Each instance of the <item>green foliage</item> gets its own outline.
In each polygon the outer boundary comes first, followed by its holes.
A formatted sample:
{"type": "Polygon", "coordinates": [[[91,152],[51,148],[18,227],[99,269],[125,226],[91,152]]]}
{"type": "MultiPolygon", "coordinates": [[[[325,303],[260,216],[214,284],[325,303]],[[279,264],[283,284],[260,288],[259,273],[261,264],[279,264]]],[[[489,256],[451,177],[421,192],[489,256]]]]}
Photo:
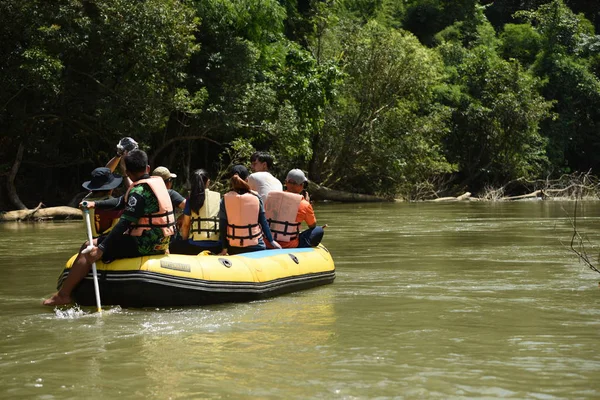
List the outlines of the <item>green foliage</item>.
{"type": "Polygon", "coordinates": [[[2,85],[8,89],[2,97],[2,119],[5,129],[18,138],[26,134],[30,144],[37,137],[36,148],[28,147],[29,151],[44,157],[47,151],[45,143],[53,147],[59,146],[67,158],[78,158],[82,146],[86,151],[84,158],[93,155],[99,141],[116,142],[120,136],[129,135],[143,140],[151,131],[163,128],[173,107],[178,85],[184,77],[182,70],[189,57],[197,49],[192,40],[196,22],[190,9],[180,2],[172,0],[155,0],[143,2],[117,1],[97,1],[93,2],[65,1],[51,3],[40,1],[18,2],[10,0],[2,3],[0,24],[5,31],[3,47],[10,55],[3,66],[2,85]],[[51,123],[56,140],[49,141],[43,138],[44,133],[51,123]],[[59,137],[72,144],[60,144],[59,137]]]}
{"type": "Polygon", "coordinates": [[[548,53],[560,53],[575,54],[582,35],[588,35],[593,34],[593,26],[581,15],[575,15],[565,4],[563,0],[554,0],[546,4],[542,5],[535,11],[522,11],[515,13],[516,16],[521,17],[530,22],[536,29],[543,39],[542,46],[544,51],[548,53]]]}
{"type": "Polygon", "coordinates": [[[271,71],[279,69],[284,63],[286,51],[286,41],[283,35],[283,20],[285,16],[285,9],[276,1],[267,1],[255,0],[250,1],[211,0],[195,2],[197,15],[202,21],[196,38],[202,49],[191,61],[188,88],[191,92],[203,89],[206,93],[206,101],[201,112],[196,113],[195,117],[186,131],[212,131],[214,139],[227,143],[237,135],[261,135],[264,130],[265,122],[275,114],[277,101],[272,85],[268,82],[271,71]]]}
{"type": "Polygon", "coordinates": [[[501,37],[501,46],[500,51],[503,58],[508,59],[513,58],[519,61],[522,65],[529,66],[533,64],[537,55],[541,49],[541,35],[529,24],[505,24],[501,37]]]}
{"type": "Polygon", "coordinates": [[[459,43],[464,47],[468,49],[477,46],[482,46],[494,47],[498,45],[498,41],[493,28],[486,18],[482,7],[478,6],[471,9],[470,14],[466,20],[457,21],[443,29],[434,36],[434,43],[439,44],[449,42],[459,43]]]}
{"type": "Polygon", "coordinates": [[[284,159],[291,163],[305,161],[311,157],[313,151],[311,147],[313,136],[318,135],[325,121],[325,108],[332,102],[342,78],[342,73],[334,62],[329,61],[318,64],[309,52],[296,47],[290,47],[286,60],[286,66],[276,81],[278,96],[282,104],[279,113],[278,131],[273,132],[277,139],[274,148],[284,159]],[[281,130],[282,126],[286,130],[281,130]]]}
{"type": "Polygon", "coordinates": [[[1,172],[8,172],[19,144],[27,148],[16,184],[29,187],[43,165],[44,194],[73,191],[94,167],[106,163],[119,137],[129,135],[138,139],[154,161],[182,171],[202,167],[214,171],[245,160],[254,149],[267,150],[276,156],[280,175],[293,166],[308,169],[311,179],[338,189],[411,198],[420,197],[420,189],[442,180],[469,185],[469,190],[521,177],[534,178],[549,172],[600,167],[600,106],[600,42],[592,23],[598,24],[594,7],[582,0],[500,0],[480,2],[476,0],[145,0],[59,0],[54,2],[5,0],[0,3],[0,146],[1,172]]]}
{"type": "Polygon", "coordinates": [[[559,116],[544,123],[544,129],[550,139],[549,153],[552,162],[560,172],[567,171],[581,171],[600,167],[598,156],[600,149],[600,139],[598,135],[600,128],[600,79],[589,71],[587,66],[566,55],[555,54],[551,57],[546,57],[539,70],[547,80],[543,92],[546,97],[557,101],[553,111],[559,116]]]}
{"type": "Polygon", "coordinates": [[[444,159],[438,146],[444,133],[444,110],[428,107],[435,85],[439,83],[441,76],[440,62],[431,51],[424,48],[412,35],[391,30],[372,21],[344,40],[344,67],[348,76],[340,90],[339,105],[329,108],[324,128],[325,142],[320,159],[326,160],[327,183],[346,190],[392,195],[421,180],[452,169],[444,159]]]}
{"type": "Polygon", "coordinates": [[[406,11],[403,23],[403,27],[417,36],[421,42],[427,45],[433,45],[435,35],[446,28],[458,22],[469,23],[478,3],[476,0],[407,0],[406,11]]]}
{"type": "MultiPolygon", "coordinates": [[[[548,163],[545,153],[545,141],[539,132],[540,123],[549,116],[550,102],[545,101],[539,94],[541,82],[522,68],[518,61],[506,61],[501,59],[496,51],[496,40],[490,37],[489,29],[479,27],[473,31],[478,32],[469,42],[474,48],[460,50],[464,43],[463,37],[454,35],[449,42],[445,42],[438,48],[446,62],[449,81],[452,86],[438,92],[441,101],[454,109],[452,128],[446,142],[447,158],[458,165],[463,183],[476,188],[488,184],[497,184],[520,177],[533,178],[544,172],[548,163]]],[[[481,25],[490,26],[484,19],[481,25]]]]}
{"type": "Polygon", "coordinates": [[[594,169],[600,167],[600,161],[597,156],[600,145],[598,134],[600,115],[600,82],[592,69],[594,64],[594,54],[598,53],[598,48],[594,49],[596,41],[593,36],[593,28],[583,16],[574,14],[561,0],[555,0],[530,12],[518,13],[531,22],[542,38],[542,49],[533,66],[534,72],[546,82],[543,89],[543,94],[547,99],[555,101],[554,110],[558,118],[544,121],[543,128],[549,139],[548,154],[557,172],[594,169]]]}
{"type": "Polygon", "coordinates": [[[202,112],[196,115],[189,129],[214,132],[211,137],[224,143],[242,137],[251,141],[255,147],[262,149],[269,148],[285,163],[299,166],[312,156],[311,137],[318,132],[323,123],[324,108],[333,98],[340,73],[334,62],[317,63],[312,54],[283,36],[284,9],[275,1],[255,1],[244,3],[246,8],[236,2],[227,0],[214,0],[205,2],[197,2],[197,10],[203,22],[198,35],[203,51],[196,56],[192,62],[190,86],[206,88],[207,99],[202,112]]]}

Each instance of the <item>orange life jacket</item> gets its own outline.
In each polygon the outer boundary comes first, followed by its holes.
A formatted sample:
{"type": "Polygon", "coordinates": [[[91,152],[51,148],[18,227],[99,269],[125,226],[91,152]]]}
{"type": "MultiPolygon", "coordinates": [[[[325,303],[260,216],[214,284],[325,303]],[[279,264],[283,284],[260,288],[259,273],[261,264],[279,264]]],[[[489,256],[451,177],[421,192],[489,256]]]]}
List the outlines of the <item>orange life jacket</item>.
{"type": "Polygon", "coordinates": [[[257,245],[262,234],[262,230],[258,222],[258,216],[260,209],[260,203],[258,195],[248,192],[241,195],[233,190],[224,195],[224,201],[228,222],[226,234],[230,246],[241,247],[247,247],[257,245]]]}
{"type": "Polygon", "coordinates": [[[302,199],[302,195],[289,192],[279,191],[270,191],[265,204],[265,211],[266,217],[270,225],[270,229],[276,241],[289,242],[297,238],[300,232],[301,223],[296,222],[297,213],[302,199]]]}
{"type": "Polygon", "coordinates": [[[163,179],[160,177],[149,177],[151,178],[138,180],[131,185],[125,195],[125,202],[128,203],[129,194],[132,188],[143,183],[147,184],[157,198],[159,208],[157,212],[147,215],[142,216],[137,222],[130,227],[128,234],[132,236],[141,236],[143,232],[154,227],[159,227],[163,232],[164,236],[174,236],[176,224],[171,200],[163,179]]]}
{"type": "Polygon", "coordinates": [[[211,191],[207,189],[205,191],[205,200],[203,205],[200,209],[197,215],[193,210],[191,213],[190,238],[196,241],[219,241],[219,217],[218,217],[220,201],[220,193],[211,191]]]}

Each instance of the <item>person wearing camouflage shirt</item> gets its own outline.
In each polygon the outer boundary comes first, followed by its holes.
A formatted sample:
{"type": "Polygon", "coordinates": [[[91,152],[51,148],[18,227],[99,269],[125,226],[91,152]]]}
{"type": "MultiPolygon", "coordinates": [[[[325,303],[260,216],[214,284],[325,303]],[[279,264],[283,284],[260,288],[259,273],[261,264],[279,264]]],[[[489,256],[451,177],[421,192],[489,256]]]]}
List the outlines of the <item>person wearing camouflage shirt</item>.
{"type": "Polygon", "coordinates": [[[93,263],[101,258],[104,263],[117,259],[156,254],[164,254],[169,247],[170,237],[173,233],[171,223],[161,227],[151,226],[141,229],[141,235],[138,222],[147,217],[160,211],[160,201],[157,196],[167,200],[168,206],[166,219],[174,225],[172,211],[166,187],[161,179],[152,177],[160,184],[139,183],[138,181],[150,179],[147,154],[140,150],[133,150],[125,156],[127,175],[133,182],[132,186],[126,195],[115,199],[87,203],[87,208],[118,209],[124,209],[119,221],[108,235],[103,235],[93,241],[95,246],[84,255],[81,250],[87,248],[87,243],[83,245],[68,275],[59,291],[42,303],[46,305],[62,305],[71,303],[71,292],[77,285],[89,272],[93,263]],[[131,232],[138,230],[136,236],[131,232]]]}

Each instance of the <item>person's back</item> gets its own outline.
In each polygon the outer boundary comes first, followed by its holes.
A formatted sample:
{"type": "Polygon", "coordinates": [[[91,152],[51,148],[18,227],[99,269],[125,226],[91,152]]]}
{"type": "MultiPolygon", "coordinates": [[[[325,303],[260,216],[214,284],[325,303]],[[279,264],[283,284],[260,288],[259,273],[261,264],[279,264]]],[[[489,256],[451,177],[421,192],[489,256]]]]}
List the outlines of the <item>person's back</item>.
{"type": "Polygon", "coordinates": [[[272,175],[269,171],[272,167],[273,163],[273,157],[267,153],[261,152],[255,152],[251,157],[251,167],[254,172],[248,176],[248,184],[251,190],[256,191],[264,202],[267,198],[270,191],[283,191],[283,186],[279,180],[272,175]]]}
{"type": "Polygon", "coordinates": [[[217,253],[221,251],[222,247],[219,235],[219,220],[218,218],[221,194],[207,189],[210,183],[207,171],[200,169],[194,171],[191,177],[191,188],[190,195],[186,201],[179,232],[182,238],[171,242],[170,248],[170,252],[176,254],[182,254],[195,255],[205,250],[217,253]]]}
{"type": "Polygon", "coordinates": [[[221,254],[227,254],[231,255],[254,251],[265,250],[265,245],[262,235],[275,247],[281,248],[277,242],[273,240],[264,212],[263,202],[258,195],[250,190],[247,180],[249,175],[247,169],[241,165],[237,165],[232,168],[231,191],[224,195],[220,205],[220,236],[223,247],[221,254]]]}
{"type": "Polygon", "coordinates": [[[174,233],[175,223],[173,209],[169,195],[163,179],[159,177],[151,177],[148,173],[147,156],[142,150],[133,150],[126,155],[125,162],[127,170],[132,182],[126,194],[118,199],[99,201],[94,204],[95,209],[123,209],[123,213],[118,223],[107,237],[101,236],[98,240],[98,248],[103,251],[103,261],[109,261],[114,259],[156,254],[161,254],[167,251],[171,237],[174,233]]]}
{"type": "MultiPolygon", "coordinates": [[[[267,200],[265,208],[267,218],[274,236],[282,248],[309,247],[315,247],[320,243],[324,234],[324,227],[318,226],[312,205],[306,200],[302,194],[305,185],[308,180],[303,172],[298,169],[294,169],[288,172],[286,179],[286,192],[271,192],[267,200]],[[309,228],[300,233],[300,226],[303,221],[309,228]]],[[[270,247],[268,243],[265,246],[270,247]]]]}
{"type": "MultiPolygon", "coordinates": [[[[142,255],[161,254],[165,252],[169,246],[170,238],[174,232],[174,217],[172,205],[170,197],[162,179],[158,177],[145,176],[141,179],[133,183],[125,197],[125,202],[128,206],[125,211],[132,205],[132,198],[136,198],[136,203],[143,199],[143,204],[133,216],[138,217],[136,222],[132,221],[128,234],[134,237],[137,243],[138,252],[142,255]]],[[[123,217],[130,218],[128,214],[124,212],[123,217]]]]}
{"type": "Polygon", "coordinates": [[[191,218],[190,229],[189,233],[191,238],[196,241],[202,241],[209,240],[211,241],[218,240],[219,226],[218,219],[220,198],[221,199],[220,193],[205,189],[205,201],[201,208],[197,211],[191,210],[190,214],[191,218]]]}
{"type": "Polygon", "coordinates": [[[303,199],[301,195],[289,192],[281,191],[272,191],[265,203],[265,214],[271,230],[274,239],[278,241],[282,247],[286,248],[291,247],[297,247],[298,243],[298,236],[300,232],[300,226],[304,219],[297,220],[300,216],[299,209],[303,199]]]}

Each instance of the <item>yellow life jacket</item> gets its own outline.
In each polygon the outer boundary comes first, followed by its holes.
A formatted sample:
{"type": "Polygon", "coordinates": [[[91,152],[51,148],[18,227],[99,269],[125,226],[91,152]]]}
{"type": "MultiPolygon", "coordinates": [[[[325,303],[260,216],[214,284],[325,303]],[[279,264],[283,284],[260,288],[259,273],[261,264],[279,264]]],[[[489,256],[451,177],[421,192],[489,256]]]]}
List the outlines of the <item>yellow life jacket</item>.
{"type": "Polygon", "coordinates": [[[144,231],[156,227],[161,228],[165,237],[174,235],[176,224],[171,200],[163,179],[160,177],[151,177],[147,179],[142,179],[135,182],[130,186],[125,196],[125,202],[128,203],[129,194],[132,188],[143,183],[147,184],[157,198],[159,208],[157,212],[147,215],[142,216],[136,223],[132,225],[127,234],[133,236],[141,236],[144,231]]]}
{"type": "Polygon", "coordinates": [[[206,189],[204,203],[197,214],[193,211],[191,211],[190,238],[196,241],[219,241],[219,217],[220,193],[206,189]]]}
{"type": "Polygon", "coordinates": [[[258,222],[258,216],[260,209],[260,202],[258,195],[248,192],[241,195],[234,191],[231,191],[224,195],[224,201],[228,222],[226,234],[230,246],[241,247],[247,247],[257,245],[262,234],[262,230],[258,222]]]}
{"type": "Polygon", "coordinates": [[[273,237],[276,241],[289,242],[297,238],[300,232],[301,223],[296,222],[297,213],[302,199],[302,195],[294,193],[281,191],[271,191],[269,194],[265,204],[265,212],[273,237]]]}
{"type": "MultiPolygon", "coordinates": [[[[95,239],[101,235],[109,233],[119,221],[122,210],[108,210],[92,208],[88,210],[89,212],[91,224],[92,236],[95,239]]],[[[90,192],[84,199],[90,201],[97,201],[110,199],[113,196],[106,195],[94,197],[94,192],[90,192]]]]}

